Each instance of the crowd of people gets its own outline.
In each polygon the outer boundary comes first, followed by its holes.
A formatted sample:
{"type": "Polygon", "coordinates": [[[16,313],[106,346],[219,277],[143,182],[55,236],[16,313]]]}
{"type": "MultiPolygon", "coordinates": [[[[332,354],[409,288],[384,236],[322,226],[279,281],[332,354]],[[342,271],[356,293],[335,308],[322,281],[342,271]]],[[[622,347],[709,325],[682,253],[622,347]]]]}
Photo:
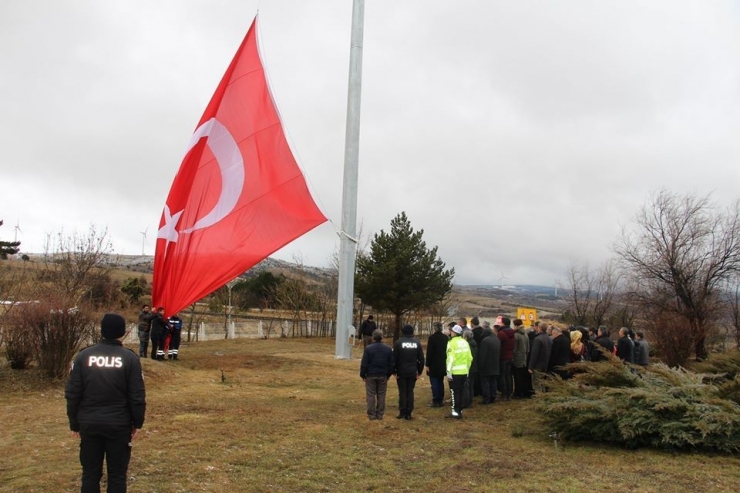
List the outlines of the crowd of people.
{"type": "Polygon", "coordinates": [[[148,304],[143,306],[138,318],[139,356],[143,358],[147,357],[149,344],[151,340],[151,359],[163,361],[166,355],[168,360],[178,360],[183,322],[176,312],[166,320],[164,316],[165,307],[157,307],[153,312],[148,304]]]}
{"type": "Polygon", "coordinates": [[[525,399],[544,389],[544,374],[554,374],[565,380],[572,376],[566,365],[581,361],[601,361],[608,358],[607,353],[614,354],[625,363],[645,366],[649,364],[649,346],[642,332],[635,332],[625,327],[620,328],[617,344],[613,342],[608,328],[602,325],[597,328],[577,327],[562,329],[556,325],[538,321],[526,329],[522,320],[499,315],[493,326],[487,320],[481,324],[477,316],[469,321],[463,317],[445,327],[440,323],[434,323],[434,333],[428,338],[426,357],[421,342],[414,337],[414,328],[409,325],[403,326],[402,335],[391,347],[382,342],[383,336],[370,314],[359,329],[365,345],[359,373],[366,385],[367,415],[370,420],[382,420],[385,412],[385,401],[388,380],[395,374],[399,391],[399,419],[413,419],[415,381],[423,374],[425,368],[430,381],[432,397],[429,407],[443,407],[445,400],[445,381],[449,382],[450,412],[445,417],[461,419],[464,410],[472,405],[476,397],[481,397],[480,404],[489,405],[501,400],[525,399]]]}

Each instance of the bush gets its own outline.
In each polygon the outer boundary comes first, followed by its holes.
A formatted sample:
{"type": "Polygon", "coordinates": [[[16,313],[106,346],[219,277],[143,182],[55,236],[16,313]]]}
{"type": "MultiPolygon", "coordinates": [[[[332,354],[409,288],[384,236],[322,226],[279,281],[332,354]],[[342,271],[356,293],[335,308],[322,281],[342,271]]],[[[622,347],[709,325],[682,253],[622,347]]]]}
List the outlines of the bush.
{"type": "Polygon", "coordinates": [[[546,423],[566,439],[577,441],[607,442],[633,448],[644,446],[669,449],[701,449],[726,452],[740,452],[740,406],[727,396],[740,392],[740,381],[733,380],[734,387],[723,388],[705,380],[706,375],[694,373],[680,368],[670,368],[662,364],[637,369],[624,365],[613,357],[606,363],[579,363],[569,366],[577,371],[572,379],[565,381],[550,377],[549,392],[538,395],[539,405],[546,423]]]}
{"type": "Polygon", "coordinates": [[[740,351],[735,350],[717,354],[711,354],[707,360],[700,362],[694,362],[688,367],[692,370],[700,373],[713,374],[719,375],[727,380],[733,380],[740,372],[740,351]]]}
{"type": "Polygon", "coordinates": [[[49,301],[40,303],[21,305],[16,308],[13,319],[14,330],[30,335],[34,356],[42,373],[50,378],[61,378],[67,374],[70,362],[83,344],[94,341],[97,335],[96,324],[97,317],[88,311],[65,307],[49,301]]]}
{"type": "Polygon", "coordinates": [[[740,351],[735,351],[737,350],[719,354],[712,354],[707,361],[692,363],[690,367],[692,370],[704,374],[705,382],[710,382],[719,385],[718,391],[720,396],[725,399],[728,399],[740,404],[740,351]]]}
{"type": "Polygon", "coordinates": [[[687,320],[675,314],[659,311],[649,315],[649,321],[646,325],[650,328],[650,332],[655,335],[654,339],[654,347],[663,362],[671,367],[680,366],[684,366],[689,359],[695,346],[696,340],[691,327],[687,320]]]}
{"type": "Polygon", "coordinates": [[[2,329],[3,337],[2,336],[7,361],[12,369],[27,369],[33,358],[33,344],[30,332],[23,328],[18,327],[12,323],[12,315],[8,315],[6,326],[2,329]]]}

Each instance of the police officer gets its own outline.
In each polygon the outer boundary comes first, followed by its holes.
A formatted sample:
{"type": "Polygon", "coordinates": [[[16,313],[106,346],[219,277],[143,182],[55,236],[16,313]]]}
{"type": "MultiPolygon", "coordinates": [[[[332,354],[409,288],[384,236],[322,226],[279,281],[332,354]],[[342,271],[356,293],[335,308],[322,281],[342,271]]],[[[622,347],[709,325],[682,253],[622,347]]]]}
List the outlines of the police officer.
{"type": "Polygon", "coordinates": [[[445,416],[451,418],[462,419],[462,410],[463,392],[470,368],[472,364],[472,355],[469,344],[461,337],[463,330],[462,326],[454,325],[451,330],[451,338],[448,342],[447,349],[446,370],[450,388],[452,409],[450,414],[445,416]]]}
{"type": "Polygon", "coordinates": [[[413,337],[414,329],[412,325],[405,325],[402,330],[402,336],[395,342],[394,347],[393,354],[395,362],[395,370],[399,392],[399,412],[398,419],[402,419],[411,420],[414,407],[414,389],[417,378],[422,374],[424,367],[424,355],[421,342],[417,339],[413,337]]]}
{"type": "Polygon", "coordinates": [[[169,317],[170,334],[171,336],[168,352],[168,359],[173,360],[177,360],[181,338],[181,331],[183,323],[182,319],[176,313],[169,317]]]}
{"type": "Polygon", "coordinates": [[[81,492],[99,492],[104,457],[107,465],[108,493],[126,492],[127,471],[131,453],[131,441],[136,438],[144,423],[145,409],[145,391],[140,360],[134,352],[123,347],[121,341],[125,334],[125,320],[120,315],[109,313],[104,316],[101,322],[101,333],[103,338],[99,344],[83,349],[74,360],[65,390],[68,418],[73,436],[80,438],[80,460],[82,467],[82,481],[81,492]]]}

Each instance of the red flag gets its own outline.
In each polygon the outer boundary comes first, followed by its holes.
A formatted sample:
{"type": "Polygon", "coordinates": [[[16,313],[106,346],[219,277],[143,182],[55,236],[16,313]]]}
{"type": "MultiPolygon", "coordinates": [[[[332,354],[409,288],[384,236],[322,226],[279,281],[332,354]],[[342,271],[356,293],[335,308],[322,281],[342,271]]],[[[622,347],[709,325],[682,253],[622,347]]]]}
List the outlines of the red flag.
{"type": "Polygon", "coordinates": [[[326,221],[310,195],[304,178],[287,143],[277,111],[273,103],[258,50],[255,19],[205,111],[188,145],[188,149],[173,183],[160,221],[155,254],[152,300],[155,306],[164,306],[167,314],[175,313],[219,288],[291,241],[326,221]]]}

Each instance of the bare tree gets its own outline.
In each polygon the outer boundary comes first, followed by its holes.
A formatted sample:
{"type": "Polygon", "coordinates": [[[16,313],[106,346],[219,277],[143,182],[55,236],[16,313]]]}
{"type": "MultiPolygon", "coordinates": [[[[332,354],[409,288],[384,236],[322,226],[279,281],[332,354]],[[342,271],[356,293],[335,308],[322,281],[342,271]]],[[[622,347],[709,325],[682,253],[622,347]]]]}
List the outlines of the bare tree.
{"type": "Polygon", "coordinates": [[[285,280],[274,288],[274,298],[280,308],[291,312],[292,324],[291,336],[304,335],[303,327],[300,321],[309,319],[309,313],[321,311],[320,297],[316,292],[319,288],[316,283],[311,281],[301,257],[297,255],[292,258],[294,264],[285,280]]]}
{"type": "Polygon", "coordinates": [[[620,277],[616,262],[610,260],[605,262],[595,275],[594,283],[595,294],[595,298],[591,306],[591,311],[590,318],[595,326],[603,325],[610,316],[615,304],[620,277]]]}
{"type": "Polygon", "coordinates": [[[569,308],[573,315],[575,324],[584,326],[588,324],[593,301],[594,301],[593,295],[595,283],[594,277],[591,273],[587,263],[579,264],[571,263],[568,272],[568,293],[565,297],[569,308]]]}
{"type": "Polygon", "coordinates": [[[101,279],[109,279],[109,275],[113,268],[111,263],[112,247],[106,228],[100,231],[92,224],[86,234],[74,232],[70,234],[60,231],[57,236],[57,241],[54,246],[47,244],[44,256],[44,267],[41,273],[41,279],[44,283],[46,288],[50,288],[55,294],[71,307],[81,303],[86,294],[89,296],[91,289],[101,279]]]}
{"type": "Polygon", "coordinates": [[[628,285],[621,288],[615,296],[612,310],[606,324],[615,327],[621,327],[634,328],[639,312],[639,305],[633,299],[631,295],[634,290],[628,285]]]}
{"type": "MultiPolygon", "coordinates": [[[[638,213],[633,230],[624,229],[614,248],[626,272],[637,288],[632,294],[645,308],[675,315],[685,321],[697,360],[706,357],[706,339],[721,302],[720,288],[740,270],[740,201],[736,201],[728,210],[720,210],[706,197],[675,194],[660,190],[638,213]]],[[[667,330],[664,323],[658,329],[667,330]]],[[[657,336],[668,337],[664,333],[657,336]]]]}
{"type": "Polygon", "coordinates": [[[730,323],[735,332],[735,338],[736,348],[740,350],[740,285],[736,284],[733,286],[728,286],[725,292],[725,299],[727,303],[727,310],[729,317],[730,323]]]}

